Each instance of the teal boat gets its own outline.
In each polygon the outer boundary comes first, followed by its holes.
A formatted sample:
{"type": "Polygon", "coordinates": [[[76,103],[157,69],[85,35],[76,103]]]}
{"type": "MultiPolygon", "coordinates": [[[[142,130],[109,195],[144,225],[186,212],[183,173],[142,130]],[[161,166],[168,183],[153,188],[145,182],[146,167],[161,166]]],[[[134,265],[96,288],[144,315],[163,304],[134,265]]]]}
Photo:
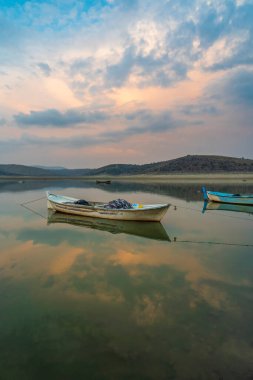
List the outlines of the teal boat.
{"type": "Polygon", "coordinates": [[[205,201],[209,201],[222,203],[231,204],[244,205],[253,206],[253,195],[251,194],[244,194],[246,195],[239,194],[235,194],[225,193],[221,192],[207,191],[205,187],[203,185],[202,190],[205,201]]]}

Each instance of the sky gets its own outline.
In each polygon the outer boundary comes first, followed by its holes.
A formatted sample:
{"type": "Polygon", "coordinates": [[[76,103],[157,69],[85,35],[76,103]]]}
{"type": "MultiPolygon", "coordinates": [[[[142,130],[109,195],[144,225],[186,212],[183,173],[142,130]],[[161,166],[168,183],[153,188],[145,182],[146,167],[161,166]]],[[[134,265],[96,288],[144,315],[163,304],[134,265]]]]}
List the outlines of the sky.
{"type": "Polygon", "coordinates": [[[253,158],[253,0],[52,0],[0,0],[0,163],[59,166],[74,168],[93,168],[112,163],[146,163],[167,160],[190,154],[209,154],[253,158]]]}

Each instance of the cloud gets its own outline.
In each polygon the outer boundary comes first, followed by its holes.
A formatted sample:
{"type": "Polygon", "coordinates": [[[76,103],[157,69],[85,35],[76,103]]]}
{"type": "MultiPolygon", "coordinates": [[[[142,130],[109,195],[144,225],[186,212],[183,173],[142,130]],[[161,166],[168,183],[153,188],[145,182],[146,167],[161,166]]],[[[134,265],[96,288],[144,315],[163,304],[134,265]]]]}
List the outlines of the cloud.
{"type": "Polygon", "coordinates": [[[107,120],[110,117],[106,113],[98,111],[83,111],[79,109],[72,109],[65,112],[61,112],[55,109],[50,109],[43,111],[32,111],[28,114],[20,113],[13,116],[18,125],[25,127],[31,126],[46,127],[57,127],[64,128],[81,124],[91,124],[107,120]]]}
{"type": "Polygon", "coordinates": [[[234,13],[236,9],[235,3],[232,1],[225,0],[222,5],[217,2],[211,2],[205,6],[200,7],[198,15],[197,29],[201,44],[203,48],[207,48],[210,46],[230,29],[230,23],[233,18],[234,13]]]}
{"type": "MultiPolygon", "coordinates": [[[[162,0],[154,2],[148,0],[118,1],[99,0],[91,2],[63,1],[56,5],[54,1],[40,2],[27,2],[21,7],[12,7],[12,12],[20,17],[16,29],[22,27],[26,31],[18,44],[39,52],[40,59],[46,54],[48,62],[40,61],[35,62],[45,76],[52,75],[52,64],[56,75],[61,71],[62,67],[56,65],[56,60],[64,62],[66,75],[64,79],[77,97],[96,96],[101,92],[131,84],[141,88],[149,86],[171,87],[188,77],[188,73],[199,60],[204,68],[210,70],[228,69],[243,64],[251,64],[253,59],[253,27],[251,22],[253,15],[253,4],[245,2],[240,5],[231,0],[207,2],[192,0],[174,2],[162,0]],[[73,50],[71,58],[68,58],[68,52],[73,50]],[[34,33],[27,33],[29,27],[34,33]],[[49,41],[45,49],[45,39],[49,41]],[[119,31],[116,36],[113,30],[119,31]],[[45,36],[41,35],[41,27],[45,36]],[[222,40],[226,47],[222,46],[222,40]]],[[[4,35],[8,36],[13,22],[8,15],[3,25],[4,35]]],[[[7,37],[6,46],[10,46],[8,42],[11,37],[7,37]]],[[[29,54],[25,58],[28,67],[29,54]]],[[[11,47],[15,45],[13,40],[11,47]]]]}
{"type": "MultiPolygon", "coordinates": [[[[243,114],[248,126],[252,121],[248,116],[252,107],[253,35],[253,4],[251,0],[216,0],[212,1],[196,0],[128,0],[96,0],[92,1],[66,0],[19,1],[9,0],[1,3],[0,20],[0,70],[2,81],[0,92],[1,114],[1,128],[5,137],[13,133],[5,124],[12,113],[15,122],[15,132],[20,133],[16,127],[29,128],[29,135],[19,141],[23,144],[48,144],[53,153],[52,140],[57,147],[81,147],[87,144],[100,146],[107,144],[113,146],[126,140],[125,146],[142,135],[149,147],[155,139],[166,138],[168,130],[175,140],[181,135],[182,141],[189,132],[189,142],[194,133],[199,139],[203,130],[199,125],[204,123],[206,130],[220,129],[233,126],[234,130],[239,129],[233,116],[236,108],[238,116],[243,114]],[[34,135],[49,132],[56,136],[48,141],[34,135]],[[68,139],[58,138],[56,128],[64,128],[64,136],[71,135],[68,139]],[[120,105],[134,100],[137,104],[122,109],[120,105]],[[187,125],[191,125],[184,134],[174,132],[187,125]],[[87,134],[87,125],[92,125],[87,134]],[[79,133],[78,138],[72,136],[79,133]]],[[[205,149],[212,150],[209,139],[205,149]]],[[[198,143],[192,139],[194,150],[198,143]]],[[[142,154],[150,155],[148,149],[142,154]]]]}
{"type": "Polygon", "coordinates": [[[94,138],[87,136],[81,135],[74,137],[65,138],[52,136],[44,138],[35,135],[25,134],[18,138],[7,139],[0,141],[0,146],[2,154],[4,152],[8,153],[12,149],[19,150],[23,150],[28,148],[32,149],[36,149],[38,147],[42,148],[46,148],[50,150],[55,147],[60,148],[80,148],[92,145],[96,145],[99,141],[96,137],[94,138]]]}
{"type": "Polygon", "coordinates": [[[125,50],[123,55],[120,61],[116,64],[114,64],[108,65],[107,69],[106,76],[107,83],[111,86],[116,86],[114,87],[120,86],[124,84],[128,78],[135,63],[134,58],[134,51],[133,53],[134,47],[130,47],[125,50]]]}
{"type": "Polygon", "coordinates": [[[105,84],[110,87],[120,87],[125,85],[132,78],[134,85],[141,87],[152,86],[165,87],[169,87],[187,77],[188,70],[191,68],[199,53],[194,50],[193,43],[196,36],[196,27],[192,21],[184,21],[180,23],[174,22],[174,30],[166,29],[162,28],[159,24],[153,21],[142,22],[136,25],[136,30],[130,31],[127,40],[127,44],[121,56],[116,63],[108,64],[105,73],[105,84]]]}
{"type": "Polygon", "coordinates": [[[46,63],[41,62],[36,65],[40,68],[40,69],[43,74],[48,77],[48,75],[49,77],[52,71],[51,67],[46,63]]]}
{"type": "MultiPolygon", "coordinates": [[[[20,138],[14,139],[8,139],[1,142],[1,147],[6,151],[11,148],[19,147],[19,149],[26,146],[55,147],[78,148],[95,145],[99,146],[111,143],[122,143],[124,139],[145,134],[161,134],[173,129],[182,127],[186,125],[185,121],[176,120],[169,111],[161,112],[154,112],[147,110],[140,110],[133,113],[114,114],[114,119],[118,122],[122,121],[122,125],[124,121],[130,122],[123,128],[119,129],[110,129],[97,135],[80,134],[76,136],[64,137],[57,137],[53,135],[47,138],[38,136],[31,134],[23,134],[20,138]]],[[[39,119],[40,122],[48,122],[43,119],[39,119]]],[[[35,119],[30,122],[35,122],[35,119]]],[[[59,122],[57,120],[57,127],[59,122]]]]}
{"type": "MultiPolygon", "coordinates": [[[[125,10],[125,2],[115,2],[115,6],[111,14],[107,14],[101,25],[100,40],[104,42],[104,47],[95,38],[96,34],[91,36],[97,49],[91,55],[87,52],[70,62],[64,61],[65,68],[69,66],[70,86],[77,96],[83,96],[88,92],[93,95],[105,91],[130,85],[142,88],[148,86],[169,87],[186,78],[189,70],[199,56],[199,52],[194,48],[193,43],[196,37],[196,26],[187,14],[193,1],[182,2],[181,8],[172,5],[168,6],[168,2],[162,0],[157,3],[140,1],[128,2],[125,10]],[[184,8],[183,19],[179,21],[176,13],[181,13],[184,8]],[[121,32],[116,35],[109,31],[118,30],[121,32]],[[105,40],[106,34],[112,40],[105,40]],[[108,23],[107,28],[104,22],[108,23]]],[[[91,41],[89,47],[93,47],[91,41]]]]}
{"type": "Polygon", "coordinates": [[[0,116],[0,126],[4,126],[6,123],[6,119],[5,118],[1,118],[0,116]]]}
{"type": "Polygon", "coordinates": [[[166,52],[160,57],[156,58],[154,52],[147,55],[137,52],[134,46],[130,46],[124,51],[123,55],[118,63],[110,65],[108,65],[105,76],[105,82],[108,87],[120,87],[126,84],[131,74],[135,76],[134,80],[136,85],[141,87],[150,86],[168,87],[174,83],[183,79],[186,77],[188,69],[187,63],[178,62],[171,59],[166,52]]]}
{"type": "Polygon", "coordinates": [[[66,70],[68,77],[72,79],[69,81],[69,85],[77,97],[82,99],[85,93],[94,94],[98,91],[100,93],[104,90],[103,81],[104,72],[103,65],[104,67],[103,60],[101,63],[100,59],[96,59],[95,57],[88,56],[86,57],[78,58],[66,64],[66,70]]]}
{"type": "Polygon", "coordinates": [[[242,113],[244,113],[246,106],[251,112],[253,105],[253,70],[243,69],[239,69],[230,73],[229,73],[214,83],[213,83],[205,90],[208,95],[214,99],[219,100],[220,103],[224,103],[228,105],[236,105],[242,107],[243,105],[242,113]]]}
{"type": "Polygon", "coordinates": [[[106,140],[108,139],[114,141],[121,141],[121,140],[129,137],[136,136],[144,134],[158,134],[163,133],[176,128],[182,127],[185,123],[183,121],[174,119],[170,111],[156,112],[152,112],[148,110],[140,110],[135,112],[122,115],[122,117],[131,122],[129,126],[122,130],[107,132],[102,135],[106,140]]]}
{"type": "Polygon", "coordinates": [[[253,107],[253,71],[245,70],[240,70],[230,75],[224,79],[224,92],[228,101],[237,104],[242,104],[248,106],[253,107]]]}
{"type": "Polygon", "coordinates": [[[115,135],[117,139],[131,136],[135,134],[152,133],[159,133],[164,132],[170,129],[182,126],[182,121],[176,120],[173,117],[170,111],[164,111],[156,112],[146,109],[141,109],[130,112],[116,112],[111,109],[104,111],[83,111],[79,109],[75,109],[69,110],[63,113],[54,109],[50,109],[43,111],[32,111],[28,114],[20,113],[14,116],[15,121],[19,126],[26,127],[33,126],[50,128],[51,127],[64,128],[71,127],[82,124],[102,123],[107,120],[111,120],[112,124],[119,124],[125,129],[113,129],[113,131],[108,130],[104,133],[100,133],[100,135],[91,142],[98,141],[100,137],[102,141],[106,141],[115,135]]]}
{"type": "Polygon", "coordinates": [[[180,112],[184,115],[189,116],[206,115],[209,115],[214,116],[220,114],[221,111],[218,109],[216,105],[210,104],[204,104],[198,103],[200,104],[190,104],[179,107],[178,106],[179,112],[180,112]]]}
{"type": "Polygon", "coordinates": [[[236,2],[226,1],[222,7],[211,10],[207,19],[203,18],[203,22],[199,24],[199,34],[203,49],[203,55],[211,56],[210,62],[206,61],[206,68],[213,71],[222,70],[227,70],[244,65],[253,65],[253,25],[252,21],[253,17],[253,2],[247,2],[236,6],[236,2]],[[204,50],[209,47],[209,50],[204,50]]]}

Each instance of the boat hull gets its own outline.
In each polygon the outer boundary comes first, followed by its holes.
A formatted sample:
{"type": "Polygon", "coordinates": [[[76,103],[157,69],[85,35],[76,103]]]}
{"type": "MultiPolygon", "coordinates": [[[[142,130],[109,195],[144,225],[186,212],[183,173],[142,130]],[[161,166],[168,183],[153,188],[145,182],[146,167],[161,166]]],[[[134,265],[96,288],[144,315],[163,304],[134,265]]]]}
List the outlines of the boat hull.
{"type": "Polygon", "coordinates": [[[253,206],[253,195],[250,194],[248,195],[233,194],[217,192],[209,191],[207,191],[204,186],[202,189],[204,196],[204,200],[208,200],[214,202],[224,203],[229,204],[246,205],[253,206]]]}
{"type": "Polygon", "coordinates": [[[167,211],[170,205],[169,204],[149,205],[143,205],[143,208],[139,209],[107,209],[102,207],[103,203],[94,203],[94,206],[87,206],[74,204],[74,198],[64,197],[59,197],[57,202],[57,197],[53,194],[48,194],[48,208],[58,212],[75,215],[97,218],[106,219],[117,220],[140,221],[155,221],[159,222],[163,217],[167,211]]]}
{"type": "Polygon", "coordinates": [[[111,184],[111,180],[103,180],[105,181],[101,180],[96,180],[96,183],[99,184],[111,184]]]}
{"type": "Polygon", "coordinates": [[[216,202],[229,204],[248,205],[252,205],[253,207],[253,197],[249,197],[235,196],[221,196],[216,194],[210,193],[212,192],[207,192],[208,199],[211,201],[216,202]]]}

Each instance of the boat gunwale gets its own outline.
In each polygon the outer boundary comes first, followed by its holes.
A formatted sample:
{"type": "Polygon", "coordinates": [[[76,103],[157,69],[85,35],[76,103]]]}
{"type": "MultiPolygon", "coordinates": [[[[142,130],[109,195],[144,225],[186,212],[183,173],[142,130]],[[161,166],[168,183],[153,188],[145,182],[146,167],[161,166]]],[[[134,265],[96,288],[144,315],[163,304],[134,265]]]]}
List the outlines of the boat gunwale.
{"type": "Polygon", "coordinates": [[[253,195],[246,195],[248,194],[242,195],[238,194],[224,193],[209,191],[207,191],[208,196],[209,195],[212,195],[221,197],[226,198],[233,198],[237,199],[241,198],[246,199],[244,198],[249,199],[247,198],[251,199],[252,198],[253,200],[253,195]]]}
{"type": "MultiPolygon", "coordinates": [[[[147,205],[145,206],[150,206],[152,207],[144,208],[146,207],[138,208],[125,209],[121,208],[117,209],[109,208],[105,208],[101,205],[105,205],[107,203],[97,202],[90,202],[95,204],[93,205],[84,205],[72,203],[71,201],[62,202],[58,202],[54,200],[49,199],[48,196],[47,197],[48,201],[58,206],[66,206],[68,209],[68,206],[74,207],[75,209],[84,210],[105,211],[116,212],[114,213],[121,212],[148,212],[154,210],[159,210],[165,208],[169,208],[171,204],[161,204],[147,205]],[[95,205],[98,204],[98,206],[95,205]]],[[[51,193],[47,195],[53,195],[53,196],[57,197],[57,195],[51,193]]],[[[66,197],[64,196],[60,196],[64,198],[66,197]]]]}

